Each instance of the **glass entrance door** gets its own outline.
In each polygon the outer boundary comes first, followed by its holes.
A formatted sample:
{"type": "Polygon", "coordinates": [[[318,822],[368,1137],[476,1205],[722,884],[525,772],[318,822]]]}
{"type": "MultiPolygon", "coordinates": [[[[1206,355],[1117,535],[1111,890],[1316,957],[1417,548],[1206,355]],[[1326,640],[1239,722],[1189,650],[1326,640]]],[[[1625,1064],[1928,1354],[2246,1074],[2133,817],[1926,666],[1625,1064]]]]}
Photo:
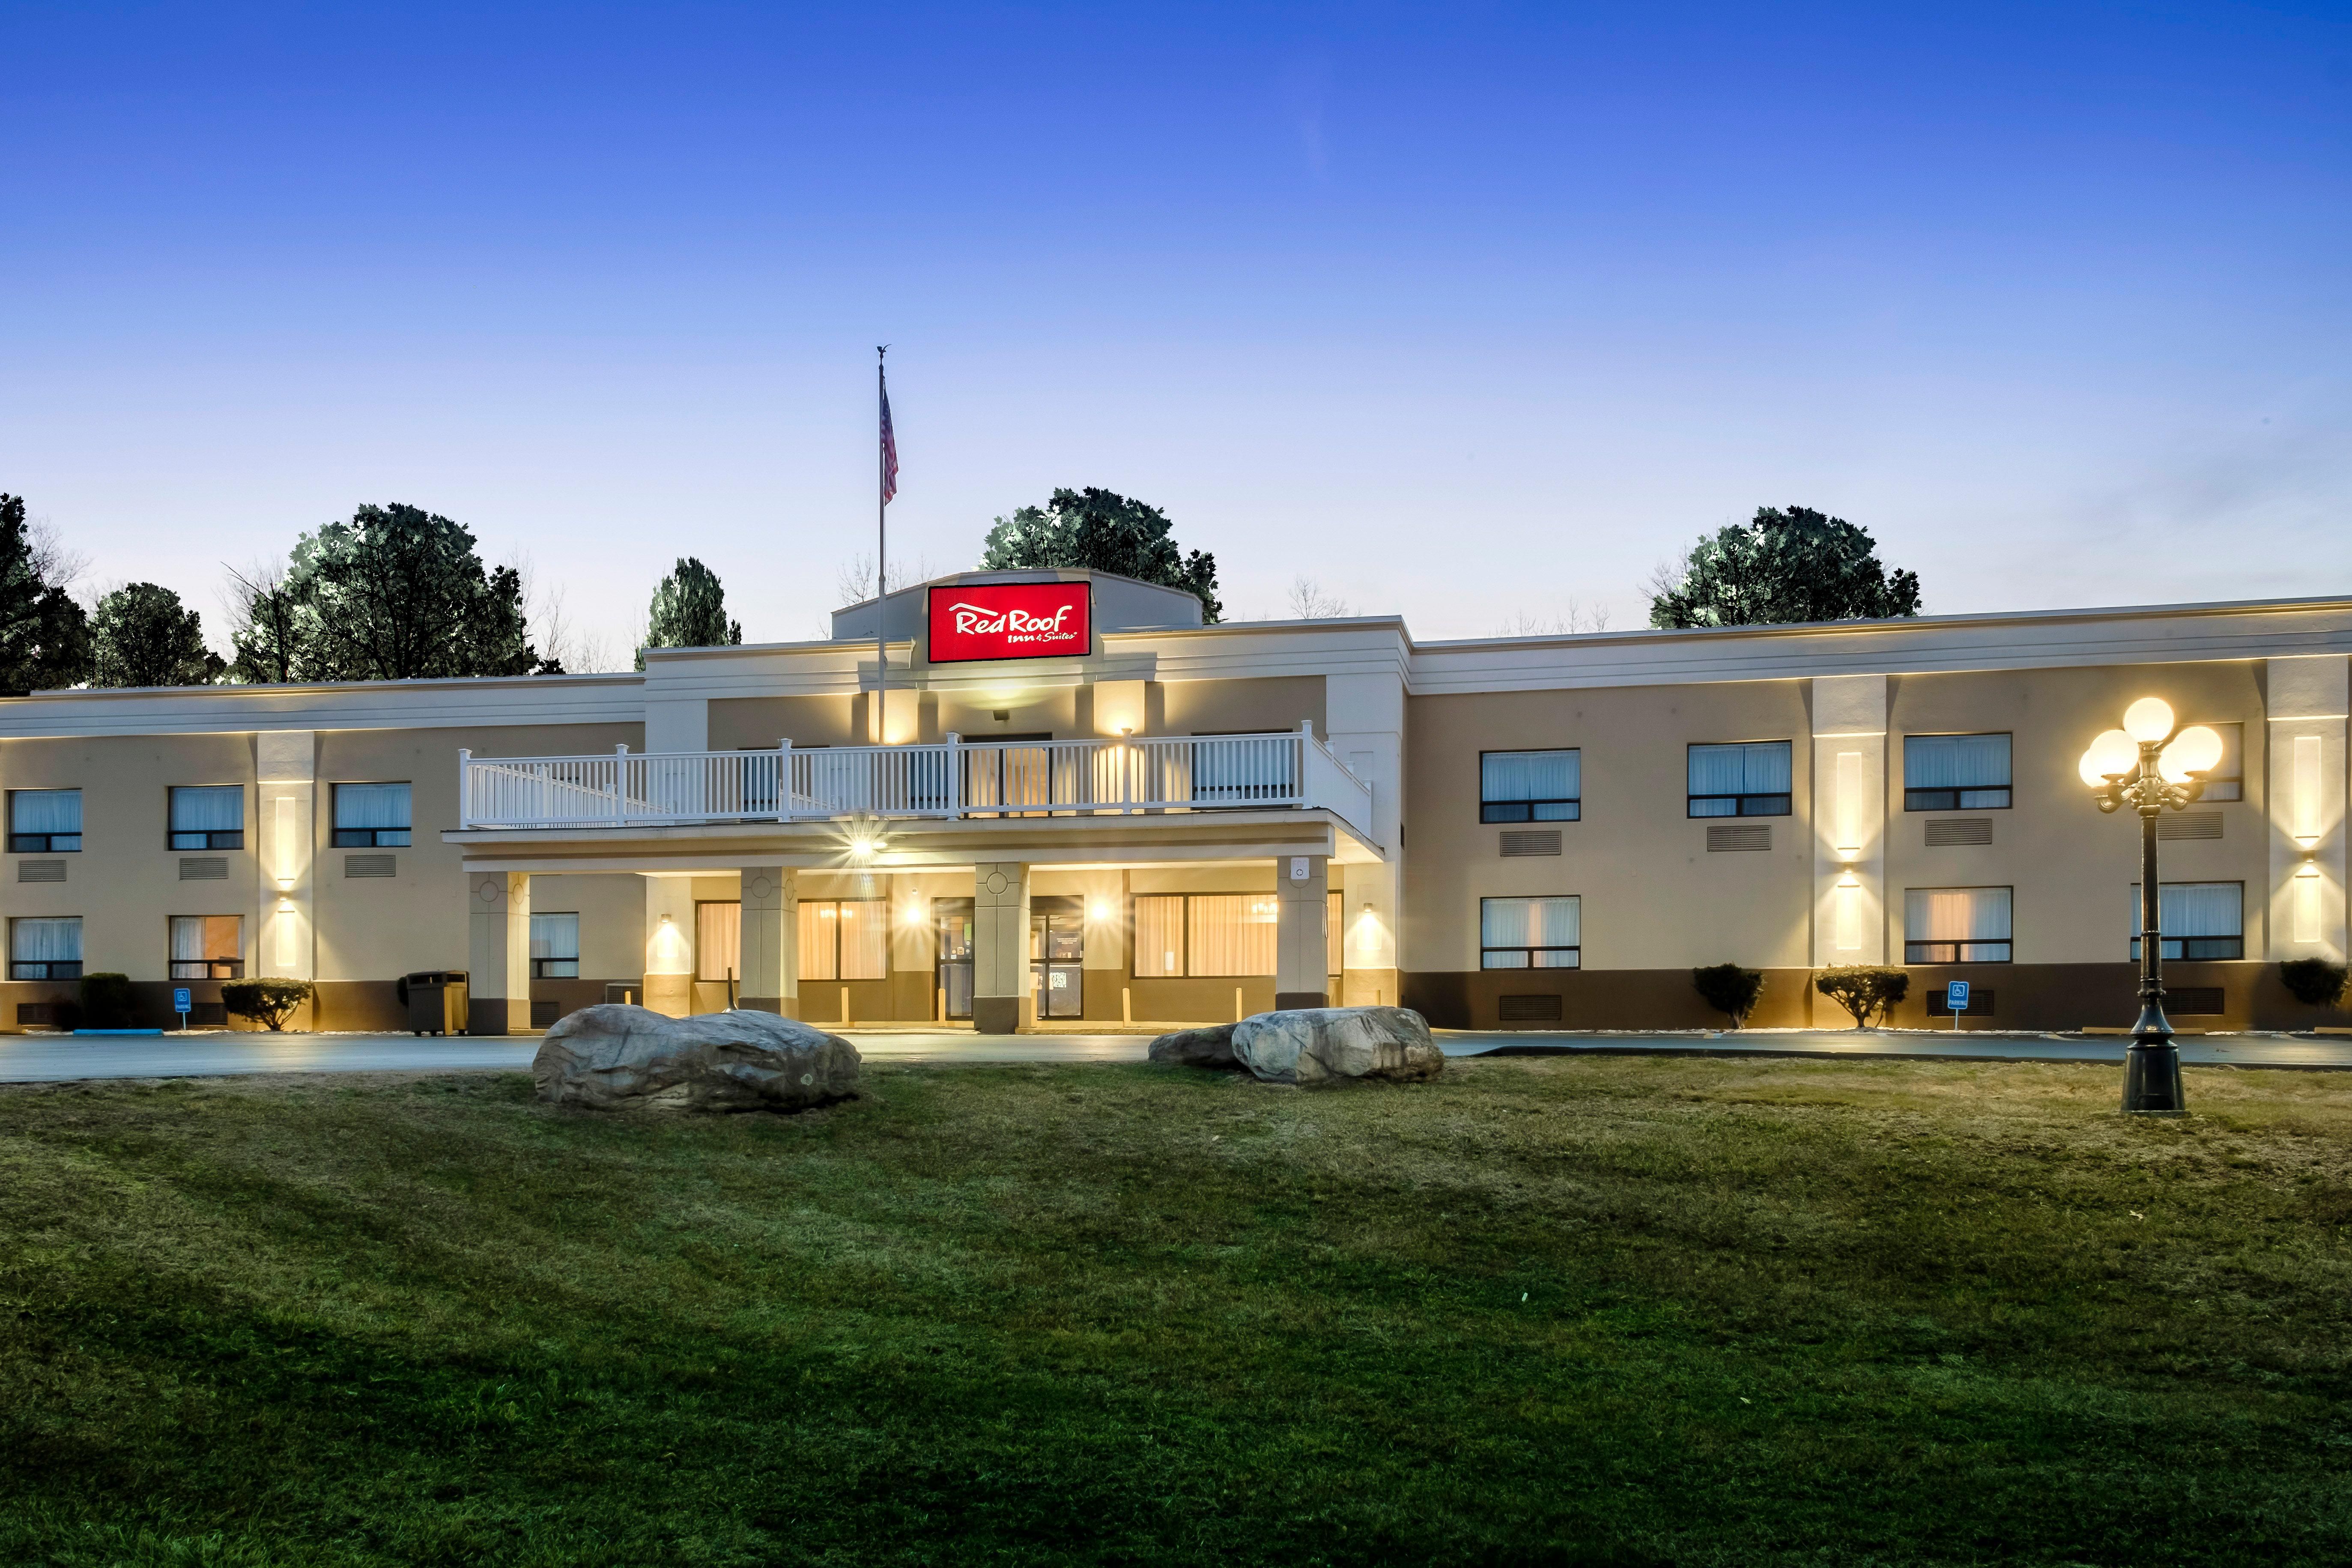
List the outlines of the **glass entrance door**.
{"type": "Polygon", "coordinates": [[[1084,937],[1084,915],[1074,900],[1068,909],[1033,907],[1031,918],[1031,955],[1036,1016],[1041,1019],[1083,1017],[1082,969],[1084,937]]]}
{"type": "Polygon", "coordinates": [[[971,1018],[973,984],[973,901],[970,900],[934,900],[937,926],[937,989],[944,1019],[971,1018]]]}

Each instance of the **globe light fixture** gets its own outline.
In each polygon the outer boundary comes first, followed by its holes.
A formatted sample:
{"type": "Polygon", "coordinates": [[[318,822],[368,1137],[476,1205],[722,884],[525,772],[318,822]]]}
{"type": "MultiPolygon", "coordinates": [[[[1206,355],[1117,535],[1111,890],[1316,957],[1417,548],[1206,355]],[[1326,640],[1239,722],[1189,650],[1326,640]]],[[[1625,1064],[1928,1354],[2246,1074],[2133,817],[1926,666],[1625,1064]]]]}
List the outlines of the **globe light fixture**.
{"type": "Polygon", "coordinates": [[[2080,765],[2080,772],[2084,784],[2094,789],[2102,789],[2110,779],[2132,773],[2138,766],[2139,746],[2127,732],[2120,729],[2111,729],[2101,733],[2084,753],[2080,765]]]}
{"type": "Polygon", "coordinates": [[[2172,733],[2175,720],[2171,707],[2160,699],[2151,697],[2139,700],[2126,709],[2124,717],[2124,727],[2132,740],[2144,745],[2163,741],[2172,733]]]}
{"type": "Polygon", "coordinates": [[[2162,1004],[2166,994],[2161,976],[2160,886],[2158,861],[2158,820],[2166,810],[2179,810],[2202,796],[2203,775],[2220,763],[2224,746],[2219,733],[2207,726],[2191,726],[2175,732],[2175,716],[2169,705],[2152,696],[2132,703],[2124,713],[2124,727],[2097,735],[2080,759],[2078,772],[2103,813],[2112,814],[2128,805],[2141,819],[2140,1014],[2126,1051],[2123,1109],[2126,1114],[2180,1115],[2186,1112],[2178,1051],[2162,1004]]]}

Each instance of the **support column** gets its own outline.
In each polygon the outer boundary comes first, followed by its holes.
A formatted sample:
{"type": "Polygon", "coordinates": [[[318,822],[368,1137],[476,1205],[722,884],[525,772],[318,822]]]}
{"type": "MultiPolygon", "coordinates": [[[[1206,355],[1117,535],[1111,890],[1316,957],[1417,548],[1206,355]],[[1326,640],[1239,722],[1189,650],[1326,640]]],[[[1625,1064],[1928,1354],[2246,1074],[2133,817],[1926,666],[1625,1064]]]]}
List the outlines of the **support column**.
{"type": "Polygon", "coordinates": [[[530,877],[521,872],[470,873],[470,952],[467,1034],[497,1037],[528,1030],[530,1026],[530,877]]]}
{"type": "Polygon", "coordinates": [[[797,872],[792,868],[771,866],[746,866],[740,872],[740,972],[739,1007],[799,1017],[797,872]]]}
{"type": "Polygon", "coordinates": [[[2352,706],[2352,681],[2345,655],[2278,658],[2266,661],[2267,743],[2264,784],[2270,849],[2269,928],[2266,955],[2273,962],[2316,956],[2341,963],[2347,951],[2347,836],[2346,830],[2347,706],[2352,706]]]}
{"type": "Polygon", "coordinates": [[[1289,856],[1276,860],[1276,966],[1274,1005],[1277,1010],[1328,1006],[1328,858],[1321,856],[1289,856]]]}
{"type": "MultiPolygon", "coordinates": [[[[256,975],[316,981],[316,926],[315,731],[261,731],[257,734],[258,918],[253,926],[247,973],[256,975]]],[[[314,994],[306,1023],[312,1030],[321,1027],[321,1011],[314,994]]],[[[390,976],[361,975],[345,977],[390,981],[390,976]]]]}
{"type": "Polygon", "coordinates": [[[649,876],[646,878],[646,946],[643,1006],[668,1016],[682,1017],[692,1014],[696,911],[690,878],[680,876],[649,876]]]}
{"type": "Polygon", "coordinates": [[[1811,683],[1811,820],[1814,911],[1808,962],[1815,968],[1887,963],[1886,823],[1888,818],[1887,680],[1884,675],[1815,677],[1811,683]]]}
{"type": "Polygon", "coordinates": [[[976,1033],[1010,1035],[1034,1020],[1034,989],[1030,962],[1030,925],[1028,867],[1020,863],[985,863],[975,866],[973,994],[971,1017],[976,1033]]]}

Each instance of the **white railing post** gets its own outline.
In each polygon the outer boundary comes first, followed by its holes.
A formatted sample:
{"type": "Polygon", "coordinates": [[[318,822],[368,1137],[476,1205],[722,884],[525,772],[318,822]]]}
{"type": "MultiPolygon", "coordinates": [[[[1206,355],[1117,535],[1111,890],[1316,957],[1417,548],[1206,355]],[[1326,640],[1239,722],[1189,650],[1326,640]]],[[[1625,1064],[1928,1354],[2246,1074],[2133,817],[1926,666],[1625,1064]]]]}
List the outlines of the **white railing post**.
{"type": "Polygon", "coordinates": [[[630,751],[625,743],[616,744],[614,766],[613,815],[616,826],[626,821],[627,760],[630,751]]]}
{"type": "Polygon", "coordinates": [[[963,814],[961,750],[961,738],[959,732],[950,731],[944,736],[945,762],[948,771],[946,803],[950,817],[960,818],[963,814]]]}
{"type": "Polygon", "coordinates": [[[778,742],[777,780],[777,818],[780,823],[789,822],[793,815],[792,787],[791,783],[793,742],[789,737],[782,737],[778,742]]]}
{"type": "Polygon", "coordinates": [[[462,747],[458,752],[460,777],[460,828],[472,828],[475,815],[472,797],[471,751],[462,747]]]}

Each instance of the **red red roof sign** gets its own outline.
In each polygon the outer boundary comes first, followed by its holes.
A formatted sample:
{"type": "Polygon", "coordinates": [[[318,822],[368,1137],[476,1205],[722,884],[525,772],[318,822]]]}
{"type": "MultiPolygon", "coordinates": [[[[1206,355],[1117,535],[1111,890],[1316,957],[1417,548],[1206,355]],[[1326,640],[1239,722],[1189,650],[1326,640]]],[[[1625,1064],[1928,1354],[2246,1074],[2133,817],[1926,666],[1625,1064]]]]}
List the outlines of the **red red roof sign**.
{"type": "Polygon", "coordinates": [[[929,590],[928,658],[936,663],[1086,656],[1092,651],[1090,584],[1082,581],[935,586],[929,590]]]}

